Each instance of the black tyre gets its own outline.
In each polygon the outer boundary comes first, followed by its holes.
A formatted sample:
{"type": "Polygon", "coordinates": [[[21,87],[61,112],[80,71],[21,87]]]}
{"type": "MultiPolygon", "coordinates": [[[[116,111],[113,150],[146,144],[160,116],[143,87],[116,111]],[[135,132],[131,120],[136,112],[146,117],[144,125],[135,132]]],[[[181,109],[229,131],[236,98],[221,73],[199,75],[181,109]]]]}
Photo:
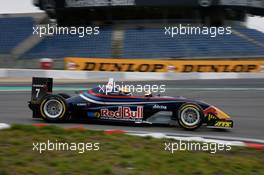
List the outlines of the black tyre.
{"type": "Polygon", "coordinates": [[[66,102],[64,98],[58,95],[49,95],[45,97],[44,97],[40,105],[40,110],[42,117],[45,121],[52,122],[60,122],[65,121],[68,117],[68,107],[66,102]]]}
{"type": "Polygon", "coordinates": [[[202,111],[200,107],[198,105],[194,104],[184,104],[179,108],[178,113],[178,121],[181,127],[182,127],[187,130],[194,130],[198,128],[202,125],[204,116],[202,111]]]}

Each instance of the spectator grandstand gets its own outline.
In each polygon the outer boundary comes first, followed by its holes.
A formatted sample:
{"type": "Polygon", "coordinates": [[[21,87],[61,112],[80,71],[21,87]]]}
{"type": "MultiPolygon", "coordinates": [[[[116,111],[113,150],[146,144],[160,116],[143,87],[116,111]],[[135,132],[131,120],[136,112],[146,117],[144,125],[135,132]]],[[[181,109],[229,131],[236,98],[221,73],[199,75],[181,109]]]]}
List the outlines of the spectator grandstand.
{"type": "Polygon", "coordinates": [[[96,57],[111,57],[111,28],[105,28],[101,30],[99,35],[86,36],[82,38],[74,35],[62,35],[46,36],[43,40],[30,50],[23,55],[23,58],[36,58],[43,57],[58,58],[62,58],[67,56],[96,57]]]}
{"type": "Polygon", "coordinates": [[[264,34],[259,32],[256,30],[244,28],[239,28],[238,31],[246,35],[255,40],[259,42],[264,43],[264,34]]]}
{"type": "MultiPolygon", "coordinates": [[[[30,17],[0,17],[0,55],[14,57],[14,51],[23,41],[23,45],[30,43],[27,48],[20,49],[20,52],[16,52],[15,57],[20,60],[30,59],[49,58],[59,59],[70,56],[79,57],[109,58],[113,57],[122,58],[153,58],[170,59],[193,58],[255,58],[264,56],[264,34],[253,29],[249,29],[241,25],[234,25],[232,34],[219,36],[214,38],[207,35],[179,35],[172,38],[164,34],[164,22],[160,23],[151,24],[151,22],[147,22],[143,24],[137,22],[124,24],[114,23],[105,27],[100,27],[100,35],[88,35],[82,38],[76,35],[50,35],[34,41],[27,39],[32,37],[32,27],[38,23],[30,17]],[[116,40],[115,36],[116,30],[121,34],[120,38],[116,40]]],[[[180,24],[174,23],[174,26],[180,24]]]]}
{"type": "Polygon", "coordinates": [[[123,56],[129,58],[136,58],[140,57],[145,58],[190,58],[197,57],[201,58],[210,57],[210,58],[219,57],[224,58],[229,57],[259,56],[264,55],[264,45],[262,46],[255,43],[253,38],[249,39],[246,35],[249,33],[254,33],[256,38],[263,37],[263,34],[254,30],[241,27],[241,33],[235,32],[230,35],[224,35],[216,37],[211,37],[208,35],[179,35],[172,38],[168,36],[164,38],[164,30],[160,29],[130,29],[126,31],[124,52],[123,56]],[[244,37],[240,36],[243,35],[244,37]]]}
{"type": "Polygon", "coordinates": [[[10,17],[12,18],[9,17],[5,18],[0,18],[0,39],[1,37],[0,44],[0,54],[6,54],[10,53],[13,48],[32,34],[33,20],[31,17],[14,17],[16,18],[10,17]]]}

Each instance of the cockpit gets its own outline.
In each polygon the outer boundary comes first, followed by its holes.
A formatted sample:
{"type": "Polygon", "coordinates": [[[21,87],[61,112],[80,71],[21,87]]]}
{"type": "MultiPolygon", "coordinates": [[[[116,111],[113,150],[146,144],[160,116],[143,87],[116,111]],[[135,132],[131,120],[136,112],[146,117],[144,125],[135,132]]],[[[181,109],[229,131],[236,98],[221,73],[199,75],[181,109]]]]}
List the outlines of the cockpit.
{"type": "MultiPolygon", "coordinates": [[[[99,86],[94,88],[91,90],[90,91],[91,94],[99,96],[124,96],[129,97],[134,96],[129,86],[120,86],[115,84],[113,80],[114,79],[109,79],[109,82],[105,85],[99,85],[99,86]]],[[[150,91],[146,93],[145,94],[145,95],[141,97],[153,97],[152,93],[150,91]]],[[[138,95],[137,97],[139,97],[138,95]]]]}

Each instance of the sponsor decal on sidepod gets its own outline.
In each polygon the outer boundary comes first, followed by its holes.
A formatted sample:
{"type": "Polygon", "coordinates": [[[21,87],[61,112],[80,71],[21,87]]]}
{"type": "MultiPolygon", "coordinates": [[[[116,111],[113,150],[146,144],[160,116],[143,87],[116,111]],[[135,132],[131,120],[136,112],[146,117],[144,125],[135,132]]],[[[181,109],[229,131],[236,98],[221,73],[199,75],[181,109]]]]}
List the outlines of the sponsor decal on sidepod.
{"type": "Polygon", "coordinates": [[[166,110],[167,108],[167,106],[159,105],[155,104],[153,107],[153,109],[162,109],[166,110]]]}
{"type": "Polygon", "coordinates": [[[117,107],[119,108],[115,111],[110,110],[106,108],[101,109],[100,112],[100,116],[102,117],[115,118],[132,119],[142,119],[143,117],[143,106],[137,106],[135,111],[131,110],[131,108],[130,107],[126,107],[120,106],[122,107],[117,107]]]}

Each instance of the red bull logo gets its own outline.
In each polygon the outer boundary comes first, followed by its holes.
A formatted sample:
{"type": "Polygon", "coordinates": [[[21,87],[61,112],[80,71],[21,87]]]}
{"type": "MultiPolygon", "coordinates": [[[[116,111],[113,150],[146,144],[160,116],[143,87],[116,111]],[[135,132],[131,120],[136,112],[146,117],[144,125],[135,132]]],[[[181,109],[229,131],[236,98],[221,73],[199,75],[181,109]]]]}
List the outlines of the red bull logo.
{"type": "Polygon", "coordinates": [[[100,112],[100,116],[102,117],[115,118],[132,119],[139,119],[143,118],[143,106],[137,106],[135,111],[131,110],[131,108],[129,107],[117,107],[119,108],[115,111],[114,111],[107,109],[101,109],[100,112]]]}

